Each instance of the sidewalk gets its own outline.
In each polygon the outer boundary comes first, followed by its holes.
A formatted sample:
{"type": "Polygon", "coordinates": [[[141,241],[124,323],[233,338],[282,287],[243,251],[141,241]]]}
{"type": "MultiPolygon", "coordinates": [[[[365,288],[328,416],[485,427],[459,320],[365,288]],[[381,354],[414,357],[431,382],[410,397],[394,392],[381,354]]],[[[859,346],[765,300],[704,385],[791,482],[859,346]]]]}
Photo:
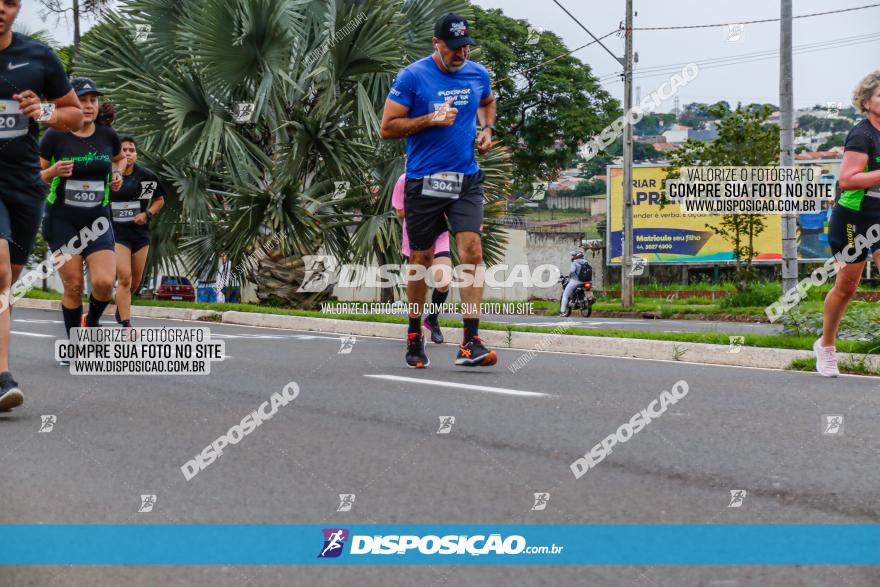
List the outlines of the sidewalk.
{"type": "MultiPolygon", "coordinates": [[[[678,360],[689,363],[784,369],[795,359],[813,358],[811,351],[743,346],[735,351],[727,345],[571,335],[554,332],[541,333],[491,330],[483,330],[480,335],[488,346],[501,349],[509,348],[528,352],[551,351],[577,354],[664,360],[678,360]]],[[[218,312],[214,311],[151,306],[132,306],[132,317],[140,317],[182,320],[202,320],[208,317],[219,317],[220,322],[233,325],[252,326],[347,335],[384,337],[404,340],[407,329],[406,325],[374,322],[234,311],[218,312]]],[[[24,298],[16,303],[16,307],[60,311],[60,301],[24,298]]],[[[445,327],[447,340],[456,341],[463,335],[461,329],[445,327]]],[[[873,366],[880,366],[880,356],[870,356],[868,362],[873,366]]],[[[858,357],[847,353],[838,353],[841,360],[858,357]]],[[[114,311],[112,305],[107,312],[114,311]]]]}

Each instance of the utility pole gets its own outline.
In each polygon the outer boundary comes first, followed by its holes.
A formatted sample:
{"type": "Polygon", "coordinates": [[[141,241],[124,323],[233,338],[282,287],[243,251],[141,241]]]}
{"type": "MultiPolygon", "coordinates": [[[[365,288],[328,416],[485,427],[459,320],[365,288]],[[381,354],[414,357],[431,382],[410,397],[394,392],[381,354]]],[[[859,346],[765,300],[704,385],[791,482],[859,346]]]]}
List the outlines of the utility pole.
{"type": "MultiPolygon", "coordinates": [[[[794,165],[793,142],[794,138],[793,81],[792,54],[792,0],[781,0],[780,60],[780,166],[789,167],[794,165]]],[[[796,287],[798,275],[797,257],[796,224],[795,214],[787,213],[782,216],[782,244],[783,262],[782,267],[783,293],[796,287]]]]}
{"type": "Polygon", "coordinates": [[[633,206],[632,202],[633,168],[633,131],[629,113],[633,106],[632,94],[633,90],[633,0],[626,0],[625,58],[621,61],[624,66],[624,117],[625,121],[623,143],[623,235],[622,250],[623,256],[621,268],[621,301],[623,309],[630,309],[634,302],[634,279],[632,275],[633,235],[633,206]]]}

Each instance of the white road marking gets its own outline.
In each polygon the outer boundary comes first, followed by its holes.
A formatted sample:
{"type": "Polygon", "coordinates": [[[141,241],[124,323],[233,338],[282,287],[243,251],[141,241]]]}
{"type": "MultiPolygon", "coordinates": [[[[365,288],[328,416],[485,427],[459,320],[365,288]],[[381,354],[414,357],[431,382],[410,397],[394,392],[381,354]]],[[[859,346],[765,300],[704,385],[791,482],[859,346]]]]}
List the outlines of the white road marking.
{"type": "Polygon", "coordinates": [[[34,337],[43,338],[55,338],[55,335],[35,333],[16,331],[12,330],[11,334],[34,337]]]}
{"type": "Polygon", "coordinates": [[[62,324],[63,320],[34,319],[33,319],[13,319],[14,322],[28,323],[43,324],[62,324]]]}
{"type": "Polygon", "coordinates": [[[457,389],[480,391],[490,393],[509,395],[523,397],[550,397],[549,394],[527,391],[502,388],[433,380],[405,377],[393,375],[369,374],[365,374],[364,377],[374,378],[409,383],[447,387],[457,389]]]}

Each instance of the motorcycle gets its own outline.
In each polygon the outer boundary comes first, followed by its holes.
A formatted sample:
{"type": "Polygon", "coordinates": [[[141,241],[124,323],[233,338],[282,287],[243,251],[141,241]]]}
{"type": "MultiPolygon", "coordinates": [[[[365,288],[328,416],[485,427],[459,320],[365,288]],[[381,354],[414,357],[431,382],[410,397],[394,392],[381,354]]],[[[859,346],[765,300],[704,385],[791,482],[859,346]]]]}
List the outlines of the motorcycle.
{"type": "MultiPolygon", "coordinates": [[[[576,289],[569,298],[567,307],[563,313],[565,317],[569,317],[574,309],[580,309],[582,317],[590,317],[592,313],[592,307],[596,300],[592,288],[592,283],[588,281],[576,289]]],[[[569,282],[570,278],[566,276],[560,278],[560,282],[564,291],[569,282]]]]}

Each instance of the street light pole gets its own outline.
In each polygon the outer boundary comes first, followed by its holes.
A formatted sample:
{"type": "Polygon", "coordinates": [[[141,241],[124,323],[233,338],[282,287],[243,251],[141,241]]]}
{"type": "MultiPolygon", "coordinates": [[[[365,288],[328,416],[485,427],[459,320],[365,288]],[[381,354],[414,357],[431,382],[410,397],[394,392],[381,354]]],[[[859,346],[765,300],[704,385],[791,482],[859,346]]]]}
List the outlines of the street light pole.
{"type": "MultiPolygon", "coordinates": [[[[780,163],[781,167],[790,167],[794,165],[794,155],[793,151],[794,127],[792,47],[792,0],[781,0],[780,61],[780,163]]],[[[796,227],[795,214],[787,213],[782,216],[782,244],[783,262],[782,266],[783,292],[788,291],[796,287],[798,277],[796,227]]]]}
{"type": "Polygon", "coordinates": [[[633,86],[633,0],[626,0],[625,56],[623,61],[624,69],[624,117],[625,121],[623,143],[623,230],[621,278],[622,307],[629,310],[634,304],[634,279],[632,273],[633,241],[633,206],[632,202],[633,168],[633,132],[631,120],[628,114],[633,106],[632,100],[633,86]]]}

